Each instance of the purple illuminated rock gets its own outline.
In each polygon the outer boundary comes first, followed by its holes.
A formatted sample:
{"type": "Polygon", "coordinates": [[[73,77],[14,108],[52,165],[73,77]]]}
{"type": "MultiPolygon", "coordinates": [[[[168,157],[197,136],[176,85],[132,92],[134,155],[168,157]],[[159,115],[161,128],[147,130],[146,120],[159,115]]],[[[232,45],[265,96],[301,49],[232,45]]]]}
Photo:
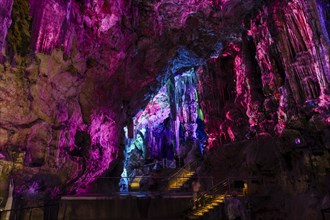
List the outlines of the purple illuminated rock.
{"type": "MultiPolygon", "coordinates": [[[[123,150],[119,144],[122,130],[136,113],[143,109],[169,78],[169,73],[179,75],[189,70],[197,72],[197,94],[187,86],[182,88],[186,103],[180,107],[178,114],[185,122],[186,133],[194,133],[196,126],[193,120],[197,113],[197,104],[188,105],[198,93],[199,106],[203,111],[209,142],[208,148],[218,148],[235,141],[252,141],[246,152],[248,168],[253,174],[262,170],[259,166],[270,167],[267,152],[256,155],[256,150],[264,147],[253,148],[256,138],[277,137],[282,135],[287,142],[282,143],[280,150],[272,148],[270,152],[282,152],[277,157],[284,161],[281,166],[289,164],[287,155],[294,140],[299,137],[302,144],[313,146],[328,146],[329,104],[329,8],[325,0],[268,1],[209,0],[113,1],[92,1],[30,0],[32,53],[21,59],[16,58],[0,65],[0,149],[1,161],[12,160],[13,167],[7,166],[13,173],[18,193],[47,193],[55,196],[71,192],[80,192],[98,177],[111,170],[123,150]],[[172,63],[184,48],[187,57],[194,55],[194,62],[181,62],[178,68],[172,63]],[[54,190],[50,190],[51,184],[47,184],[46,191],[39,184],[47,178],[54,179],[57,184],[54,190]],[[223,47],[214,56],[214,48],[220,42],[223,47]],[[299,135],[311,135],[305,140],[299,135]]],[[[10,14],[12,1],[0,0],[0,49],[5,48],[6,34],[11,21],[10,14]]],[[[288,168],[278,175],[285,182],[291,174],[288,168]]],[[[152,113],[155,122],[167,117],[152,113]]],[[[159,145],[160,139],[150,139],[150,144],[159,145]]],[[[283,189],[292,192],[288,183],[283,184],[283,189]]],[[[243,158],[238,149],[232,156],[233,162],[236,154],[243,158]]],[[[296,178],[305,181],[304,172],[296,178]]],[[[164,105],[164,115],[171,111],[164,105]]],[[[300,193],[306,185],[302,183],[300,193]]],[[[305,165],[302,170],[309,172],[305,165]]]]}
{"type": "Polygon", "coordinates": [[[25,155],[25,163],[32,167],[40,167],[44,165],[46,158],[46,150],[49,149],[49,145],[52,137],[52,131],[50,126],[46,123],[41,123],[31,127],[29,136],[27,140],[26,146],[27,150],[27,155],[25,155]]]}
{"type": "Polygon", "coordinates": [[[8,30],[12,22],[11,16],[12,6],[14,1],[12,0],[1,0],[0,3],[0,25],[1,23],[0,30],[0,52],[1,50],[0,57],[0,61],[2,61],[2,57],[3,55],[2,51],[6,45],[6,38],[8,30]]]}

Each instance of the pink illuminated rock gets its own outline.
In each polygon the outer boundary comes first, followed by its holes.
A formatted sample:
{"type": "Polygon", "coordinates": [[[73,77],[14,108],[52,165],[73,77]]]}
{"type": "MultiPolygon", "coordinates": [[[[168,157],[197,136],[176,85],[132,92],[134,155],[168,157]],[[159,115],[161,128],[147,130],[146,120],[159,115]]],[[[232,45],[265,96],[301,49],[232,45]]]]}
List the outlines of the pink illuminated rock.
{"type": "Polygon", "coordinates": [[[117,158],[118,154],[118,150],[117,146],[118,142],[118,132],[117,123],[113,119],[113,113],[106,111],[101,111],[92,115],[92,119],[91,124],[89,128],[89,133],[91,141],[91,146],[84,146],[88,149],[82,149],[85,153],[81,159],[83,160],[84,168],[81,170],[77,170],[78,174],[75,176],[76,180],[71,189],[77,192],[81,192],[82,188],[85,188],[89,183],[93,182],[96,178],[104,173],[108,169],[110,164],[117,158]]]}
{"type": "Polygon", "coordinates": [[[0,61],[2,61],[2,57],[3,55],[2,51],[6,44],[6,40],[7,32],[12,22],[11,16],[12,6],[14,1],[12,0],[1,0],[0,3],[0,25],[1,23],[0,30],[0,51],[1,49],[0,57],[0,61]]]}
{"type": "Polygon", "coordinates": [[[43,51],[47,52],[51,51],[55,47],[59,47],[61,43],[61,32],[66,30],[62,30],[62,26],[66,22],[68,22],[67,18],[69,18],[71,12],[68,3],[64,3],[63,1],[49,0],[44,0],[40,1],[31,1],[31,7],[30,9],[33,21],[32,22],[32,36],[33,48],[37,51],[43,51]]]}
{"type": "Polygon", "coordinates": [[[52,137],[52,131],[49,125],[45,123],[41,123],[36,125],[31,128],[30,132],[29,137],[27,140],[27,155],[25,155],[25,163],[32,167],[40,167],[44,165],[46,158],[46,151],[49,147],[50,142],[52,137]]]}
{"type": "MultiPolygon", "coordinates": [[[[179,133],[180,120],[186,136],[195,136],[197,112],[202,109],[208,140],[208,150],[231,147],[237,150],[227,161],[247,165],[243,170],[251,175],[257,175],[267,170],[275,159],[279,159],[281,167],[289,166],[291,149],[295,147],[329,145],[328,137],[330,92],[329,41],[329,10],[324,0],[265,1],[211,0],[108,1],[100,0],[87,1],[39,0],[30,0],[31,30],[31,50],[26,57],[0,58],[0,159],[13,174],[17,191],[28,197],[39,193],[45,198],[49,195],[55,197],[71,192],[82,193],[97,177],[115,173],[113,166],[121,163],[123,151],[122,127],[130,125],[133,117],[144,108],[144,113],[136,116],[141,128],[147,126],[151,129],[161,124],[173,111],[176,103],[173,127],[166,131],[169,138],[175,142],[180,155],[187,156],[186,148],[180,146],[180,140],[173,137],[179,133]],[[164,85],[170,77],[170,73],[181,79],[172,87],[183,90],[169,96],[165,95],[164,85]],[[270,146],[265,143],[268,139],[284,140],[281,146],[271,146],[270,153],[279,155],[267,155],[267,151],[256,152],[270,146]],[[184,75],[187,70],[197,74],[195,92],[184,75]],[[244,154],[248,157],[244,162],[240,144],[231,143],[241,143],[247,148],[244,154]],[[154,97],[163,86],[160,97],[154,97]],[[152,97],[157,98],[147,106],[152,97]],[[294,141],[297,137],[301,140],[298,144],[294,141]],[[44,179],[54,180],[54,185],[44,179]],[[258,147],[258,138],[263,139],[258,147]],[[46,182],[43,189],[41,182],[46,182]]],[[[12,0],[0,0],[0,48],[6,52],[6,34],[11,22],[12,0]]],[[[150,137],[151,155],[157,155],[160,138],[150,137]]],[[[287,168],[276,175],[282,180],[287,179],[291,171],[287,168]]],[[[0,178],[8,179],[8,174],[0,174],[0,178]]],[[[194,142],[189,147],[198,150],[194,142]]],[[[286,190],[290,184],[283,184],[286,190]]],[[[192,150],[189,157],[194,159],[192,150]]],[[[322,175],[327,173],[324,167],[322,175]]]]}

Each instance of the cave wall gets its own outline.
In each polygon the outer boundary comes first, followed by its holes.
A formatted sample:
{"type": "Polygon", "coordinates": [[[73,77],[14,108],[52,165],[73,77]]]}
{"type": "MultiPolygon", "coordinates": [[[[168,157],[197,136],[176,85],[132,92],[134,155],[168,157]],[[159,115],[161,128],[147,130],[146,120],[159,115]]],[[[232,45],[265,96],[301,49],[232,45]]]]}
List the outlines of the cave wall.
{"type": "Polygon", "coordinates": [[[1,48],[5,48],[0,66],[1,82],[0,126],[1,178],[1,197],[6,201],[10,179],[14,180],[16,195],[21,195],[26,203],[32,197],[41,199],[54,198],[63,193],[74,192],[82,192],[87,185],[107,170],[112,163],[118,156],[118,138],[121,125],[121,105],[120,90],[126,89],[118,86],[113,90],[105,91],[109,87],[105,82],[119,65],[120,61],[123,57],[127,38],[116,36],[122,34],[118,29],[120,25],[113,27],[116,23],[116,13],[126,13],[119,10],[122,5],[105,5],[101,11],[101,2],[88,3],[72,2],[72,6],[67,1],[31,1],[26,6],[19,1],[14,2],[12,17],[13,22],[9,29],[10,20],[10,10],[14,1],[1,1],[1,10],[7,13],[1,13],[4,24],[1,36],[8,41],[1,44],[1,48]],[[108,36],[114,37],[103,41],[102,46],[95,42],[94,35],[98,35],[111,29],[108,36]],[[21,39],[27,36],[31,36],[30,45],[26,45],[26,41],[21,39]],[[105,43],[112,45],[110,50],[102,51],[108,47],[105,43]],[[24,47],[29,55],[21,52],[24,47]],[[109,99],[116,94],[117,100],[109,99]],[[108,58],[98,59],[100,55],[108,58]],[[104,108],[112,104],[113,108],[104,108]],[[119,100],[120,105],[113,104],[119,100]],[[103,20],[94,17],[101,16],[103,20]],[[120,50],[115,49],[117,44],[120,50]],[[103,28],[95,28],[99,25],[103,28]],[[106,63],[102,64],[97,61],[106,63]]]}
{"type": "Polygon", "coordinates": [[[321,210],[329,206],[329,76],[329,40],[327,28],[328,15],[323,12],[330,9],[324,2],[298,1],[275,1],[261,8],[243,19],[244,28],[241,41],[225,44],[222,55],[215,60],[209,61],[206,67],[200,69],[200,94],[207,124],[210,152],[204,164],[199,170],[200,174],[213,176],[215,180],[230,178],[248,181],[252,200],[246,200],[244,204],[252,218],[259,219],[281,218],[286,219],[321,219],[321,210]],[[251,185],[251,177],[256,183],[251,185]],[[222,72],[231,73],[231,77],[222,72]],[[211,87],[207,90],[203,85],[211,87]],[[213,146],[223,146],[219,148],[213,146]]]}
{"type": "Polygon", "coordinates": [[[1,1],[0,4],[1,11],[0,16],[0,20],[2,25],[1,28],[1,32],[0,36],[1,36],[0,43],[1,55],[0,53],[0,58],[1,60],[3,55],[2,52],[5,47],[6,38],[8,29],[10,26],[12,21],[11,18],[11,13],[13,2],[13,0],[9,0],[7,1],[1,1]]]}
{"type": "Polygon", "coordinates": [[[1,187],[1,196],[5,198],[10,178],[14,179],[16,192],[27,197],[36,194],[53,197],[70,192],[83,192],[87,185],[107,170],[111,170],[122,157],[121,130],[138,111],[146,105],[168,77],[170,60],[174,59],[180,48],[193,52],[201,62],[172,70],[172,74],[193,67],[197,69],[199,101],[204,114],[210,149],[235,141],[250,140],[260,136],[271,137],[287,137],[289,142],[298,139],[313,146],[316,142],[323,147],[329,147],[329,79],[330,75],[329,58],[329,5],[325,0],[311,1],[304,0],[254,1],[201,1],[197,0],[181,1],[92,1],[30,0],[28,5],[22,5],[20,1],[0,0],[0,48],[4,51],[0,56],[0,177],[5,180],[1,187]],[[220,41],[222,48],[215,49],[220,41]]]}
{"type": "MultiPolygon", "coordinates": [[[[215,60],[210,60],[200,72],[201,83],[200,88],[200,94],[210,136],[217,137],[216,144],[225,143],[235,140],[241,140],[252,137],[257,134],[269,136],[282,135],[288,124],[301,120],[308,120],[312,117],[320,117],[328,127],[329,81],[329,40],[326,30],[321,28],[319,21],[326,18],[318,16],[318,10],[315,2],[298,1],[292,2],[278,1],[262,7],[257,11],[245,17],[242,24],[244,29],[241,36],[241,40],[237,42],[229,42],[224,47],[222,55],[215,60]],[[204,85],[212,88],[207,90],[204,85]]],[[[209,142],[214,142],[213,137],[209,142]]]]}

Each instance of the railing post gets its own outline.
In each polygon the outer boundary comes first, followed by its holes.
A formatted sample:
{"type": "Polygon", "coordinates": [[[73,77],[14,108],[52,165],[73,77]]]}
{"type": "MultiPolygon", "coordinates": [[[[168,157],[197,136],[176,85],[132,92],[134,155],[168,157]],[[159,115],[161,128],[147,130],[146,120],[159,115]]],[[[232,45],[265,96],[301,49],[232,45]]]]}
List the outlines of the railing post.
{"type": "Polygon", "coordinates": [[[211,180],[211,188],[215,187],[214,186],[214,179],[212,175],[211,180]]]}
{"type": "Polygon", "coordinates": [[[231,191],[231,183],[229,179],[228,180],[228,188],[230,195],[232,194],[231,191]]]}
{"type": "Polygon", "coordinates": [[[30,208],[29,211],[30,211],[29,214],[29,220],[31,220],[32,214],[32,208],[30,208]]]}

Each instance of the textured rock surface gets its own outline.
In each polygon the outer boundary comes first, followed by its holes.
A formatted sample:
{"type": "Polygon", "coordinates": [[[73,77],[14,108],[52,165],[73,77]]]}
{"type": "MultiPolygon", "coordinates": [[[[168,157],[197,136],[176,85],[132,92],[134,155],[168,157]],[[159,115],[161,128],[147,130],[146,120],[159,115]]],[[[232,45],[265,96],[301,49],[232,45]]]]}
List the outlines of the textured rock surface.
{"type": "MultiPolygon", "coordinates": [[[[313,149],[311,153],[309,148],[303,148],[304,144],[297,146],[291,136],[287,136],[281,138],[263,137],[250,141],[245,141],[226,144],[220,149],[213,148],[199,171],[210,175],[214,176],[215,180],[229,178],[245,180],[249,183],[249,193],[256,196],[251,196],[249,201],[245,201],[245,205],[249,208],[252,219],[262,218],[263,219],[281,218],[288,219],[321,219],[321,213],[319,210],[328,206],[324,192],[328,190],[328,170],[330,166],[329,161],[329,153],[320,154],[319,149],[313,149]]],[[[309,142],[312,140],[304,140],[309,142]]]]}
{"type": "MultiPolygon", "coordinates": [[[[71,1],[53,0],[29,0],[29,17],[26,8],[20,1],[0,0],[0,48],[5,50],[0,56],[0,178],[7,181],[1,185],[1,196],[5,197],[10,171],[14,180],[16,193],[26,198],[37,195],[43,198],[54,197],[70,192],[80,192],[97,177],[112,169],[122,152],[122,129],[140,109],[144,107],[172,74],[178,75],[190,69],[197,74],[197,90],[200,107],[203,111],[209,143],[208,148],[218,149],[225,145],[233,147],[232,155],[220,163],[233,162],[232,167],[240,167],[235,172],[248,176],[260,174],[270,169],[273,162],[280,161],[283,168],[272,170],[278,183],[270,187],[292,195],[291,204],[306,197],[315,198],[307,205],[311,217],[321,199],[312,195],[309,190],[316,186],[309,182],[321,181],[320,195],[324,195],[329,168],[327,164],[329,157],[327,151],[330,147],[329,132],[330,116],[329,107],[330,55],[329,39],[330,5],[324,0],[240,1],[236,0],[142,1],[129,0],[109,1],[97,0],[71,1]],[[275,145],[262,141],[255,147],[256,138],[264,138],[275,145]],[[297,154],[294,147],[310,149],[297,154]],[[241,146],[228,144],[237,141],[243,141],[241,146]],[[306,164],[306,158],[313,160],[315,165],[306,164]],[[293,176],[298,178],[295,182],[289,183],[293,176]],[[240,166],[244,159],[247,166],[240,166]],[[8,31],[12,19],[13,24],[8,31]]],[[[225,178],[228,172],[223,171],[220,176],[225,178]]],[[[184,118],[185,109],[178,113],[184,118]]],[[[195,96],[191,90],[188,95],[195,96]]]]}
{"type": "Polygon", "coordinates": [[[0,20],[1,26],[0,31],[0,48],[1,50],[0,59],[2,59],[3,53],[3,48],[4,50],[6,40],[7,32],[10,26],[12,21],[11,18],[11,14],[12,6],[14,1],[12,0],[4,0],[0,2],[0,20]]]}

